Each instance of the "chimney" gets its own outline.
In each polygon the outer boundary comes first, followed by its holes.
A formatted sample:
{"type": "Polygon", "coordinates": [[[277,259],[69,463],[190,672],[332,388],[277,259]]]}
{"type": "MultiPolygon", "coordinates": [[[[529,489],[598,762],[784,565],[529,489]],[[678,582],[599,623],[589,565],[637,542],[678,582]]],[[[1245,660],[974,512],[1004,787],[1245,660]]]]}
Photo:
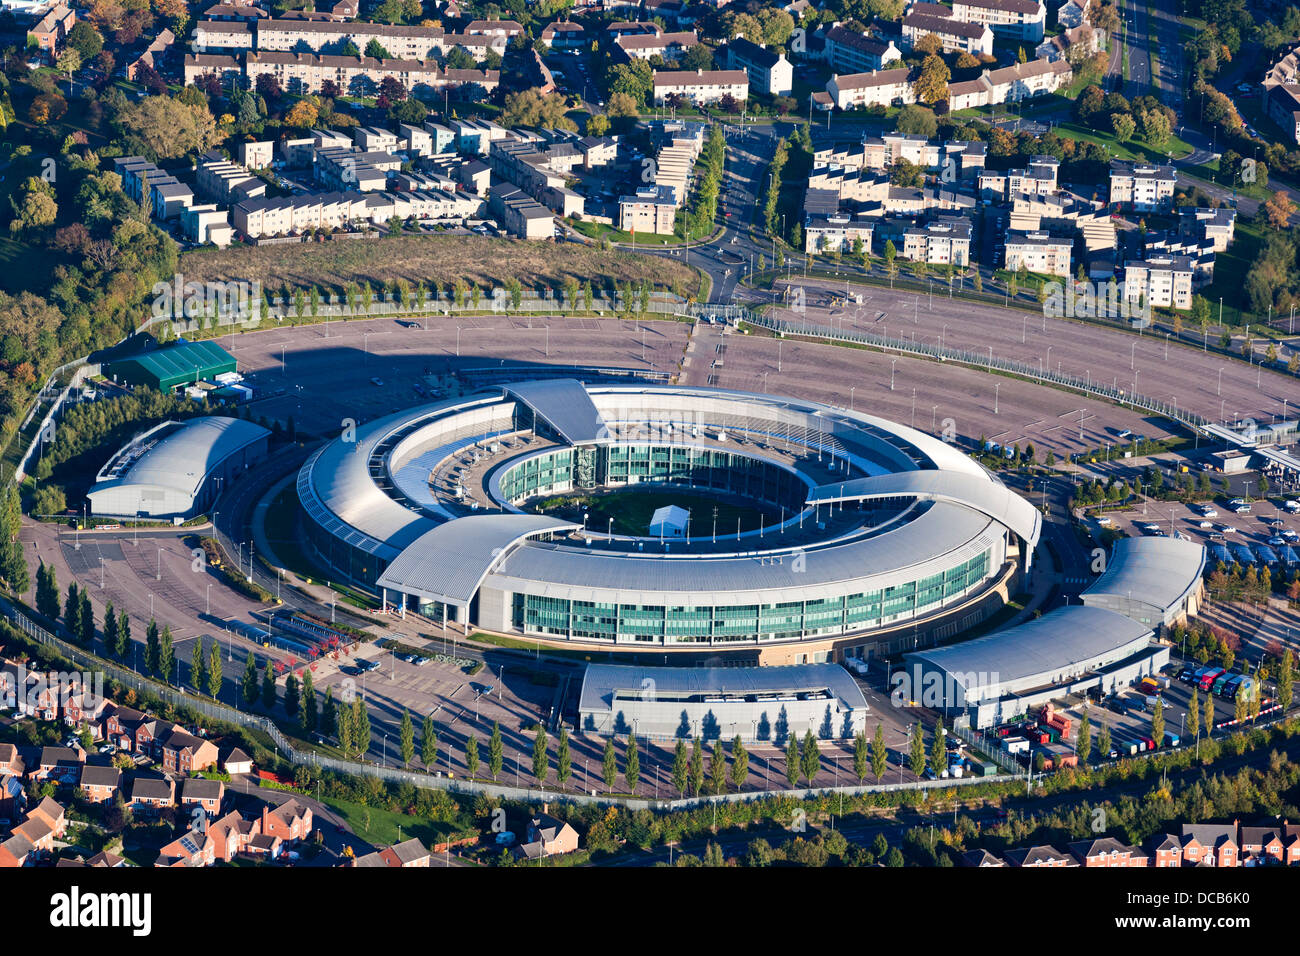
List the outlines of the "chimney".
{"type": "Polygon", "coordinates": [[[261,833],[265,835],[267,831],[268,811],[268,807],[265,803],[262,808],[261,823],[261,833]]]}
{"type": "Polygon", "coordinates": [[[545,801],[542,806],[542,813],[544,816],[549,814],[549,804],[545,801]]]}

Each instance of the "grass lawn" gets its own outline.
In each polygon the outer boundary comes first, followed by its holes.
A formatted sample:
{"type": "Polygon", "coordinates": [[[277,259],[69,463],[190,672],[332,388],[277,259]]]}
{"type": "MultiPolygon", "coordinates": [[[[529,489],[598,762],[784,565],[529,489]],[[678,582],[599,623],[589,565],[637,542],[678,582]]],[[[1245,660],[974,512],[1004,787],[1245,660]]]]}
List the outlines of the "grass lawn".
{"type": "Polygon", "coordinates": [[[1263,244],[1263,232],[1259,226],[1239,218],[1234,233],[1234,240],[1227,250],[1216,254],[1213,282],[1198,292],[1211,303],[1211,322],[1218,324],[1221,298],[1223,322],[1229,325],[1240,325],[1247,321],[1256,322],[1260,318],[1253,313],[1242,310],[1240,306],[1246,275],[1262,250],[1263,244]]]}
{"type": "Polygon", "coordinates": [[[321,801],[344,817],[350,829],[359,837],[376,846],[389,845],[399,842],[399,826],[401,840],[417,838],[427,847],[444,840],[450,835],[457,835],[473,829],[473,817],[462,810],[452,823],[444,823],[406,814],[330,798],[326,798],[321,801]]]}
{"type": "Polygon", "coordinates": [[[7,235],[0,237],[0,288],[9,293],[16,294],[25,291],[40,291],[48,287],[54,263],[49,255],[7,235]]]}
{"type": "MultiPolygon", "coordinates": [[[[633,234],[609,225],[587,221],[568,223],[574,230],[589,238],[596,239],[606,237],[613,243],[634,243],[639,246],[662,246],[682,244],[685,240],[676,231],[672,234],[659,234],[642,232],[637,234],[633,234]]],[[[684,213],[679,210],[675,220],[675,230],[683,227],[684,213]]],[[[698,232],[691,235],[691,241],[707,236],[709,232],[698,232]]]]}
{"type": "Polygon", "coordinates": [[[690,533],[697,538],[712,533],[713,513],[716,508],[717,528],[727,535],[738,525],[744,531],[758,530],[761,522],[768,527],[779,522],[780,513],[749,506],[730,503],[710,495],[681,490],[646,490],[628,489],[595,496],[568,496],[541,502],[542,508],[548,513],[581,514],[580,504],[589,504],[588,527],[596,532],[607,530],[611,516],[615,533],[630,535],[648,535],[650,523],[655,509],[671,505],[685,508],[691,512],[690,533]]]}
{"type": "Polygon", "coordinates": [[[682,263],[660,258],[649,259],[626,250],[602,251],[572,243],[559,244],[469,236],[396,236],[379,239],[299,244],[269,247],[235,246],[225,250],[197,249],[182,255],[178,270],[200,282],[237,278],[247,282],[260,281],[267,290],[315,285],[340,295],[348,282],[367,282],[376,287],[403,278],[412,283],[437,281],[444,289],[459,278],[484,288],[502,285],[508,278],[517,278],[527,289],[558,288],[567,276],[600,288],[617,282],[649,280],[659,289],[667,288],[684,297],[697,293],[700,273],[682,263]]]}
{"type": "Polygon", "coordinates": [[[1055,132],[1062,137],[1107,146],[1114,157],[1121,159],[1163,163],[1168,161],[1170,153],[1176,159],[1191,153],[1194,149],[1184,141],[1172,135],[1164,151],[1157,150],[1136,139],[1121,144],[1114,135],[1087,129],[1074,123],[1068,122],[1054,125],[1055,132]]]}

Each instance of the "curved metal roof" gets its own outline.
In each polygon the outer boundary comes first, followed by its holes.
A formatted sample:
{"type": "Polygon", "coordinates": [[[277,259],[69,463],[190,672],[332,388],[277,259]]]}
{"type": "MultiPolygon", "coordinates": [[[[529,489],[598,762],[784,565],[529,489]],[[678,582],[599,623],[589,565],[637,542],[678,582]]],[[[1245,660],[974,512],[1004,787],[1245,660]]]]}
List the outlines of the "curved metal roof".
{"type": "MultiPolygon", "coordinates": [[[[738,604],[737,595],[747,594],[756,604],[818,598],[810,589],[839,585],[874,590],[943,572],[958,560],[969,560],[995,545],[1004,532],[980,512],[938,501],[917,516],[886,531],[804,551],[788,550],[779,554],[718,555],[582,550],[568,545],[528,542],[508,552],[487,580],[505,590],[523,590],[545,596],[589,598],[599,592],[619,593],[624,602],[655,604],[680,602],[738,604]]],[[[780,534],[768,535],[773,549],[779,548],[780,534]]]]}
{"type": "Polygon", "coordinates": [[[505,392],[520,400],[551,425],[559,435],[572,445],[608,438],[608,430],[583,383],[575,379],[557,379],[508,384],[504,388],[505,392]]]}
{"type": "Polygon", "coordinates": [[[924,470],[904,472],[854,479],[845,482],[822,485],[808,496],[808,504],[910,496],[925,499],[950,501],[979,511],[1009,528],[1026,543],[1027,549],[1032,550],[1040,537],[1042,516],[1032,504],[986,474],[980,477],[949,471],[924,470]]]}
{"type": "Polygon", "coordinates": [[[467,605],[484,578],[513,545],[532,535],[577,529],[582,525],[542,515],[514,514],[464,516],[434,527],[404,549],[379,578],[378,585],[452,605],[467,605]]]}
{"type": "Polygon", "coordinates": [[[616,695],[630,695],[640,699],[654,700],[681,695],[743,695],[802,692],[825,689],[833,693],[843,705],[855,709],[866,709],[868,705],[861,689],[844,667],[828,663],[779,666],[709,668],[654,667],[591,663],[585,669],[579,700],[580,712],[612,708],[616,695]],[[647,696],[647,688],[653,688],[653,696],[647,696]]]}
{"type": "Polygon", "coordinates": [[[1048,682],[1056,675],[1111,663],[1137,651],[1149,639],[1153,629],[1116,612],[1086,605],[1067,605],[1026,623],[954,645],[905,654],[906,659],[923,661],[942,669],[966,690],[978,685],[986,698],[1048,682]]]}
{"type": "Polygon", "coordinates": [[[1081,596],[1085,604],[1092,598],[1107,595],[1140,601],[1159,608],[1165,613],[1179,606],[1189,593],[1198,586],[1205,569],[1206,559],[1205,547],[1197,542],[1166,537],[1120,538],[1113,547],[1106,570],[1081,596]]]}
{"type": "Polygon", "coordinates": [[[197,493],[209,473],[227,458],[249,445],[267,437],[271,433],[265,428],[244,420],[221,416],[209,416],[190,420],[161,439],[118,477],[97,483],[89,493],[94,494],[110,488],[139,486],[169,489],[190,497],[197,493]]]}

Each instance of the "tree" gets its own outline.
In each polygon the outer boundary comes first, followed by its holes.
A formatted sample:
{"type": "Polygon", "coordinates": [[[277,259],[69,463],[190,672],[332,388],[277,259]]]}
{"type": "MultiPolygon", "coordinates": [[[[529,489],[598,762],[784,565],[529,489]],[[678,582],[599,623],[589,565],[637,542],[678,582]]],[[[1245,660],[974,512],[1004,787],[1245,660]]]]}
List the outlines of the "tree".
{"type": "Polygon", "coordinates": [[[881,779],[887,765],[887,750],[884,737],[883,726],[878,723],[872,745],[871,760],[873,776],[878,783],[881,779]]]}
{"type": "Polygon", "coordinates": [[[149,676],[157,676],[159,669],[160,653],[159,630],[155,620],[151,618],[146,633],[145,670],[149,676]]]}
{"type": "Polygon", "coordinates": [[[58,619],[60,608],[59,594],[55,570],[52,565],[44,565],[43,560],[39,566],[37,575],[36,600],[38,612],[47,618],[53,620],[58,619]]]}
{"type": "Polygon", "coordinates": [[[1200,732],[1200,714],[1199,691],[1193,689],[1188,706],[1186,718],[1186,730],[1193,740],[1198,740],[1200,732]]]}
{"type": "Polygon", "coordinates": [[[206,105],[187,104],[167,96],[149,96],[134,104],[128,104],[119,115],[118,124],[122,130],[129,131],[130,140],[138,140],[147,152],[161,159],[175,158],[191,153],[205,151],[217,142],[220,136],[215,119],[206,105]]]}
{"type": "Polygon", "coordinates": [[[785,774],[789,787],[793,790],[797,785],[800,777],[801,767],[798,737],[791,731],[788,740],[785,763],[785,774]]]}
{"type": "Polygon", "coordinates": [[[503,742],[499,722],[494,722],[493,731],[489,743],[489,772],[495,782],[501,771],[503,762],[503,742]]]}
{"type": "Polygon", "coordinates": [[[1284,229],[1288,226],[1290,218],[1295,212],[1296,208],[1295,204],[1285,192],[1274,192],[1264,205],[1264,210],[1267,221],[1272,228],[1280,230],[1284,229]]]}
{"type": "Polygon", "coordinates": [[[114,658],[121,659],[117,652],[118,634],[118,627],[119,623],[114,606],[111,600],[106,603],[104,615],[103,638],[106,655],[114,658]]]}
{"type": "Polygon", "coordinates": [[[364,49],[364,56],[368,58],[386,59],[390,59],[391,55],[383,45],[376,39],[372,38],[367,44],[364,49]]]}
{"type": "Polygon", "coordinates": [[[572,762],[569,737],[567,727],[562,724],[557,745],[557,779],[561,788],[563,790],[571,776],[572,768],[572,762]]]}
{"type": "Polygon", "coordinates": [[[469,736],[466,741],[465,748],[466,773],[471,780],[476,777],[480,762],[479,750],[477,738],[473,736],[469,736]]]}
{"type": "Polygon", "coordinates": [[[725,751],[720,739],[715,742],[710,754],[709,767],[709,774],[711,793],[716,795],[726,793],[727,768],[725,751]]]}
{"type": "Polygon", "coordinates": [[[117,661],[126,661],[126,653],[131,647],[131,619],[126,617],[126,611],[117,614],[117,661]]]}
{"type": "Polygon", "coordinates": [[[1290,709],[1293,700],[1294,666],[1291,649],[1287,648],[1283,653],[1276,681],[1276,685],[1278,700],[1284,713],[1290,709]]]}
{"type": "Polygon", "coordinates": [[[1111,732],[1109,724],[1103,722],[1098,737],[1097,746],[1099,759],[1107,759],[1110,755],[1111,749],[1111,732]]]}
{"type": "Polygon", "coordinates": [[[326,736],[334,736],[338,731],[339,724],[338,719],[339,715],[337,705],[334,698],[332,686],[328,686],[326,692],[322,706],[320,722],[320,732],[326,736]]]}
{"type": "Polygon", "coordinates": [[[103,49],[103,39],[99,32],[87,20],[78,20],[68,33],[66,40],[67,46],[75,49],[80,53],[83,62],[87,62],[97,56],[103,49]]]}
{"type": "Polygon", "coordinates": [[[1081,766],[1086,766],[1090,758],[1092,749],[1091,725],[1089,715],[1085,712],[1080,721],[1076,741],[1076,753],[1081,766]]]}
{"type": "Polygon", "coordinates": [[[909,766],[914,776],[919,779],[924,772],[926,759],[923,736],[923,730],[919,722],[913,725],[909,759],[909,766]]]}
{"type": "Polygon", "coordinates": [[[605,136],[609,133],[610,125],[608,117],[602,114],[595,114],[587,118],[585,125],[585,134],[590,137],[601,137],[605,136]]]}
{"type": "Polygon", "coordinates": [[[80,590],[77,584],[74,582],[69,584],[64,610],[64,620],[67,630],[76,638],[80,632],[80,623],[81,607],[80,590]]]}
{"type": "Polygon", "coordinates": [[[635,734],[631,733],[628,737],[625,761],[624,776],[631,792],[635,793],[637,784],[639,780],[639,746],[635,734]]]}
{"type": "Polygon", "coordinates": [[[1206,692],[1203,711],[1203,720],[1205,735],[1209,738],[1212,734],[1214,728],[1215,718],[1215,707],[1212,693],[1206,692]]]}
{"type": "Polygon", "coordinates": [[[426,769],[432,769],[437,757],[437,739],[431,714],[426,714],[422,723],[421,738],[421,760],[426,769]]]}
{"type": "Polygon", "coordinates": [[[854,746],[853,763],[855,775],[860,785],[865,779],[868,768],[868,759],[869,747],[865,731],[859,731],[854,738],[854,746]]]}
{"type": "Polygon", "coordinates": [[[933,772],[937,778],[947,766],[946,734],[941,718],[936,724],[933,737],[930,759],[933,772]]]}
{"type": "Polygon", "coordinates": [[[192,648],[190,677],[192,685],[198,693],[203,693],[206,687],[206,660],[203,645],[203,638],[199,637],[194,641],[192,648]]]}
{"type": "Polygon", "coordinates": [[[732,743],[732,761],[730,773],[731,781],[737,791],[742,790],[749,773],[749,758],[740,736],[736,734],[732,743]]]}
{"type": "Polygon", "coordinates": [[[301,129],[310,129],[316,125],[319,119],[319,107],[307,100],[299,100],[287,113],[284,118],[284,125],[301,129]]]}
{"type": "Polygon", "coordinates": [[[811,729],[806,732],[803,742],[801,758],[801,767],[803,775],[807,782],[808,786],[811,786],[820,770],[820,754],[817,741],[811,729]]]}
{"type": "Polygon", "coordinates": [[[616,753],[613,738],[607,738],[602,759],[602,777],[607,791],[612,791],[617,778],[618,773],[616,753]]]}
{"type": "Polygon", "coordinates": [[[923,60],[919,77],[912,87],[917,100],[921,103],[932,106],[949,98],[948,82],[951,78],[951,72],[940,56],[932,53],[923,60]]]}
{"type": "Polygon", "coordinates": [[[318,723],[318,709],[312,673],[309,667],[304,672],[302,688],[302,706],[301,711],[302,715],[301,724],[304,733],[310,736],[315,733],[318,723]]]}
{"type": "Polygon", "coordinates": [[[920,135],[931,138],[937,135],[937,120],[934,111],[918,104],[909,104],[900,109],[896,122],[898,132],[920,135]]]}
{"type": "Polygon", "coordinates": [[[82,646],[86,648],[93,648],[96,630],[93,608],[89,596],[88,589],[83,589],[80,596],[79,631],[79,639],[82,646]]]}
{"type": "Polygon", "coordinates": [[[246,707],[251,707],[257,702],[259,690],[256,661],[254,654],[247,654],[242,686],[242,693],[246,707]]]}
{"type": "Polygon", "coordinates": [[[274,707],[276,700],[276,681],[271,662],[268,658],[264,665],[262,679],[262,704],[264,708],[269,710],[274,707]]]}
{"type": "Polygon", "coordinates": [[[684,796],[689,782],[688,773],[688,758],[685,743],[680,737],[675,744],[674,757],[671,773],[671,781],[680,796],[684,796]]]}
{"type": "Polygon", "coordinates": [[[616,92],[610,95],[606,108],[608,116],[615,118],[635,118],[639,116],[639,109],[638,102],[631,94],[624,92],[616,92]]]}
{"type": "Polygon", "coordinates": [[[350,720],[353,747],[356,754],[363,755],[369,751],[372,737],[370,719],[363,699],[358,695],[353,698],[352,705],[352,714],[350,720]]]}
{"type": "Polygon", "coordinates": [[[284,703],[286,714],[290,717],[298,717],[300,702],[300,687],[299,680],[295,674],[291,672],[286,676],[284,703]]]}
{"type": "Polygon", "coordinates": [[[533,727],[534,736],[533,755],[533,775],[540,785],[544,785],[549,774],[548,739],[543,726],[539,723],[533,727]]]}

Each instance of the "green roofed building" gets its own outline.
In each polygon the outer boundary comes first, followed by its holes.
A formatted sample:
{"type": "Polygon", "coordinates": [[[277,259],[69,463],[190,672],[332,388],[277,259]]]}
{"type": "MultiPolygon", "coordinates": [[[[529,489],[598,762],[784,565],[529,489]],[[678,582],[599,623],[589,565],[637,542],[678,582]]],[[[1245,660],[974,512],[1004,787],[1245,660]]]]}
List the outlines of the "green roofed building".
{"type": "Polygon", "coordinates": [[[181,344],[111,362],[108,373],[117,380],[131,384],[148,386],[164,392],[213,377],[219,374],[236,371],[236,363],[233,356],[214,342],[202,341],[181,344]]]}

